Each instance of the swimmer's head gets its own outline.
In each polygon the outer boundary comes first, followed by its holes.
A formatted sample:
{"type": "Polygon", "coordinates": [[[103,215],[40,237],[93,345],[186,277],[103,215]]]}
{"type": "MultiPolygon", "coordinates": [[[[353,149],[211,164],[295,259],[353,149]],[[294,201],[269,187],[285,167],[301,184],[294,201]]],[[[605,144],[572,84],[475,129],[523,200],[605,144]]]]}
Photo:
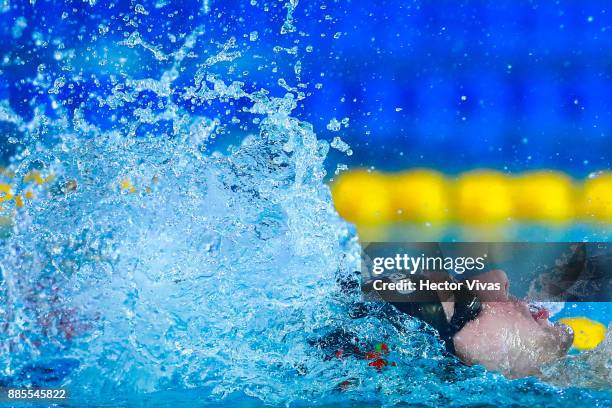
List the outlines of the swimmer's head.
{"type": "MultiPolygon", "coordinates": [[[[551,323],[548,319],[548,313],[543,309],[530,309],[526,302],[514,300],[509,295],[509,284],[505,271],[495,270],[477,276],[481,283],[500,283],[501,290],[491,291],[482,290],[446,292],[438,291],[434,295],[439,301],[420,302],[413,299],[409,302],[399,294],[391,292],[379,292],[383,299],[390,302],[400,311],[423,320],[438,330],[448,350],[469,366],[478,364],[512,378],[538,374],[541,366],[565,355],[572,344],[573,334],[570,328],[564,325],[551,323]]],[[[437,276],[429,275],[427,279],[442,280],[449,278],[441,275],[437,276]]]]}
{"type": "Polygon", "coordinates": [[[502,282],[506,290],[490,296],[490,292],[476,293],[481,300],[481,311],[475,318],[467,322],[453,338],[456,355],[467,364],[478,364],[492,370],[498,371],[512,378],[539,374],[541,366],[566,355],[572,343],[573,334],[570,328],[562,324],[549,322],[546,310],[530,309],[526,302],[510,299],[508,292],[508,279],[504,271],[492,271],[480,277],[480,281],[502,282]]]}

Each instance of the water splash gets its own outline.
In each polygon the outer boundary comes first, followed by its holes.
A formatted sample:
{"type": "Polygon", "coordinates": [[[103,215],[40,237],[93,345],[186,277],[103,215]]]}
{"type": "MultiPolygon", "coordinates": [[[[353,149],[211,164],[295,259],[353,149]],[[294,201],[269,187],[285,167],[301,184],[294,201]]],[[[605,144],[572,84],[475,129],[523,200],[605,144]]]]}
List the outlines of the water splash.
{"type": "Polygon", "coordinates": [[[543,369],[544,378],[549,382],[563,387],[576,386],[593,388],[603,390],[609,390],[612,386],[612,341],[612,324],[608,324],[605,338],[595,349],[571,356],[566,359],[560,360],[553,363],[543,369]]]}

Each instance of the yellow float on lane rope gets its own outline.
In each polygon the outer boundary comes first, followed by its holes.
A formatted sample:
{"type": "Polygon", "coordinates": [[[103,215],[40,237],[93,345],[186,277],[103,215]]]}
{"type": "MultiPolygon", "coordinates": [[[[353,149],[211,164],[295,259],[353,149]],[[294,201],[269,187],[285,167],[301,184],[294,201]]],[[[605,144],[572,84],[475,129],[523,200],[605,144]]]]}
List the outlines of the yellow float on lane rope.
{"type": "Polygon", "coordinates": [[[464,173],[456,182],[455,191],[455,195],[456,216],[458,220],[468,224],[476,224],[499,223],[507,220],[513,216],[513,202],[510,181],[508,177],[501,173],[493,171],[483,170],[464,173]]]}
{"type": "Polygon", "coordinates": [[[562,323],[572,328],[574,334],[573,347],[579,350],[591,350],[598,346],[605,339],[606,328],[603,324],[584,317],[574,317],[570,318],[565,318],[558,320],[562,323]]]}
{"type": "Polygon", "coordinates": [[[0,183],[0,210],[3,210],[4,208],[2,205],[3,202],[9,201],[13,199],[14,197],[13,190],[11,185],[6,183],[0,183]]]}
{"type": "Polygon", "coordinates": [[[515,209],[515,217],[522,220],[533,221],[539,221],[560,222],[569,220],[574,216],[575,198],[574,187],[571,179],[564,174],[551,171],[540,171],[534,172],[524,173],[513,180],[513,197],[515,209]]]}
{"type": "Polygon", "coordinates": [[[136,192],[136,189],[132,183],[131,179],[129,178],[125,178],[127,179],[123,179],[120,184],[120,189],[123,191],[127,192],[132,193],[136,192]]]}
{"type": "Polygon", "coordinates": [[[424,169],[415,169],[400,174],[396,176],[390,175],[389,180],[393,206],[396,220],[405,221],[430,222],[437,222],[447,219],[449,214],[448,189],[447,182],[443,175],[435,171],[424,169]]]}
{"type": "Polygon", "coordinates": [[[43,177],[41,173],[37,170],[33,170],[29,172],[24,176],[23,181],[27,183],[33,181],[38,185],[42,185],[48,183],[49,183],[54,180],[55,177],[54,174],[48,174],[47,176],[43,177]]]}
{"type": "Polygon", "coordinates": [[[604,172],[592,178],[587,179],[584,184],[582,194],[582,211],[585,218],[593,220],[606,221],[612,221],[612,172],[604,172]]]}
{"type": "Polygon", "coordinates": [[[389,221],[393,218],[393,207],[387,178],[382,174],[365,170],[357,170],[352,172],[342,173],[332,185],[331,189],[337,211],[344,218],[358,224],[371,225],[385,223],[389,221]]]}

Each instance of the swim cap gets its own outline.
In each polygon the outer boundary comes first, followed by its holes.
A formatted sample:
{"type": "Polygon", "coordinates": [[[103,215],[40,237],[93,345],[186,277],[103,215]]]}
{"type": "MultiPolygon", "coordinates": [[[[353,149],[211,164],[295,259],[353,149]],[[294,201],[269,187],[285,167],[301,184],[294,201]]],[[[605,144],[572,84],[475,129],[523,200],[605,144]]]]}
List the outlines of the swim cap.
{"type": "MultiPolygon", "coordinates": [[[[374,282],[370,281],[362,285],[362,290],[369,300],[379,299],[389,303],[401,312],[419,319],[436,329],[444,342],[446,350],[450,353],[455,354],[453,338],[468,322],[476,318],[480,312],[482,307],[481,303],[477,296],[460,284],[460,289],[449,293],[442,293],[430,290],[420,290],[408,293],[395,290],[374,290],[374,282]],[[454,302],[454,310],[452,316],[448,319],[442,301],[454,302]]],[[[378,279],[386,283],[390,283],[408,279],[418,285],[421,280],[441,280],[454,281],[448,274],[440,275],[436,278],[417,274],[411,275],[394,274],[392,279],[385,277],[378,279]]]]}

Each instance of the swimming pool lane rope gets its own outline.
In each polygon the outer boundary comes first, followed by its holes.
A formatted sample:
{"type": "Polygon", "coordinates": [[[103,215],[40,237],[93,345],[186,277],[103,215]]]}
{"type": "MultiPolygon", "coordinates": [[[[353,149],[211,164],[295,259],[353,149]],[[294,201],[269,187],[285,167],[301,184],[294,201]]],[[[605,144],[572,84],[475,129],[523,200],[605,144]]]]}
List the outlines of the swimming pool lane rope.
{"type": "Polygon", "coordinates": [[[343,172],[330,183],[336,208],[341,216],[358,225],[381,225],[400,222],[476,224],[498,224],[513,221],[556,223],[588,221],[605,223],[612,222],[612,172],[601,172],[578,182],[562,172],[546,170],[510,175],[490,170],[479,170],[467,172],[455,177],[449,177],[431,169],[414,169],[396,173],[385,173],[361,169],[343,172]]]}
{"type": "MultiPolygon", "coordinates": [[[[612,172],[600,172],[578,182],[562,172],[543,170],[511,175],[491,170],[477,170],[450,177],[431,169],[413,169],[396,173],[385,173],[363,169],[357,169],[342,173],[330,182],[333,199],[337,210],[342,217],[358,225],[374,226],[405,222],[441,224],[491,225],[514,221],[537,222],[552,224],[587,221],[602,223],[612,223],[612,172]]],[[[39,191],[54,183],[55,177],[52,173],[41,170],[30,171],[19,180],[10,171],[0,168],[0,224],[10,224],[15,213],[30,200],[34,199],[39,191]]],[[[157,180],[137,186],[127,174],[124,179],[118,180],[116,188],[121,193],[137,193],[146,194],[157,180]]],[[[60,188],[67,191],[78,188],[75,181],[68,181],[60,188]]]]}

